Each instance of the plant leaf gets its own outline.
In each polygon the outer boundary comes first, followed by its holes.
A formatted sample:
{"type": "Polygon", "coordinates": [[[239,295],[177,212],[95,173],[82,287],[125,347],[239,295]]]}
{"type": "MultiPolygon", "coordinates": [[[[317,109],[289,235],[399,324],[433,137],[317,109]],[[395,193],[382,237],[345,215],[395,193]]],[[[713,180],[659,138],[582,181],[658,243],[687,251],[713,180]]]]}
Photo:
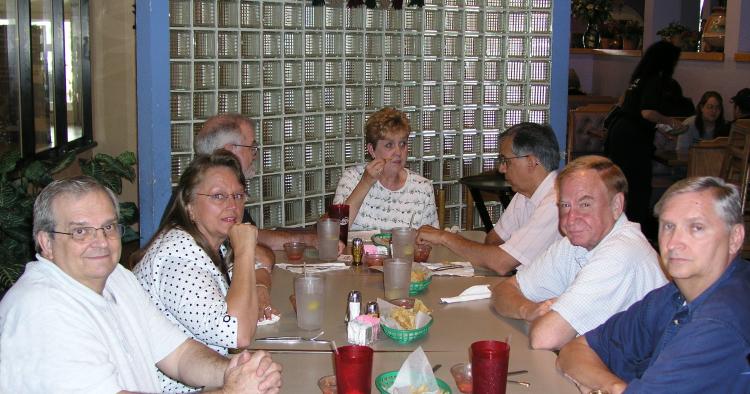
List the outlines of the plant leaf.
{"type": "Polygon", "coordinates": [[[20,152],[16,151],[8,151],[0,154],[0,174],[4,175],[12,171],[16,168],[16,164],[21,160],[20,152]]]}

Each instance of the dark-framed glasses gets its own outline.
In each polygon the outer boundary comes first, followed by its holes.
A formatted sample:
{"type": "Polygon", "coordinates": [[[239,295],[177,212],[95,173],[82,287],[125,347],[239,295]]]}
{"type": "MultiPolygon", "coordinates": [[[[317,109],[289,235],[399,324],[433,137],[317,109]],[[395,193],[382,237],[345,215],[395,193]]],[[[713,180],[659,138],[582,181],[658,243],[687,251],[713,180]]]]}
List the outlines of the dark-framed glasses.
{"type": "Polygon", "coordinates": [[[243,192],[239,193],[227,194],[217,193],[213,194],[197,193],[195,194],[202,196],[208,197],[210,201],[219,204],[226,204],[230,199],[235,201],[239,203],[244,203],[247,197],[247,194],[243,192]]]}
{"type": "Polygon", "coordinates": [[[125,225],[113,223],[114,224],[109,224],[102,227],[74,227],[70,229],[70,232],[52,231],[48,231],[51,233],[66,235],[70,235],[73,240],[84,242],[90,241],[96,237],[97,230],[101,230],[105,238],[114,239],[119,239],[122,235],[124,231],[125,225]]]}
{"type": "Polygon", "coordinates": [[[498,165],[500,166],[505,165],[509,165],[511,160],[515,159],[524,158],[529,156],[531,155],[526,155],[514,156],[506,157],[502,155],[501,154],[498,158],[498,165]]]}
{"type": "Polygon", "coordinates": [[[231,144],[234,146],[249,148],[253,154],[257,154],[260,148],[261,147],[257,144],[250,145],[236,144],[231,144]]]}

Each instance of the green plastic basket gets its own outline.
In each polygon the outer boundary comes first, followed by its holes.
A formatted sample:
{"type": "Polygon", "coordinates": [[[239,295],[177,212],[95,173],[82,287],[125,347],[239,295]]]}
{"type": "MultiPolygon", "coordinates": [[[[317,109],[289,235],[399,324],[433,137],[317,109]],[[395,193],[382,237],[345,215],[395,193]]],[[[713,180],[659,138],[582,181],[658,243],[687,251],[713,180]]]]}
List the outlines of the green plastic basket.
{"type": "Polygon", "coordinates": [[[410,296],[414,296],[419,294],[425,291],[429,286],[431,282],[432,278],[428,276],[428,278],[422,281],[416,282],[411,282],[410,285],[409,294],[410,296]]]}
{"type": "Polygon", "coordinates": [[[425,336],[429,330],[434,321],[433,317],[426,325],[421,328],[416,329],[412,330],[404,330],[394,329],[381,324],[381,329],[388,337],[392,339],[396,342],[400,344],[406,344],[421,338],[425,336]]]}
{"type": "MultiPolygon", "coordinates": [[[[398,371],[391,371],[378,375],[375,381],[376,387],[381,394],[386,394],[389,392],[387,390],[392,386],[397,376],[398,371]]],[[[443,394],[451,394],[452,392],[450,386],[444,381],[438,378],[436,378],[437,383],[439,388],[443,394]]]]}

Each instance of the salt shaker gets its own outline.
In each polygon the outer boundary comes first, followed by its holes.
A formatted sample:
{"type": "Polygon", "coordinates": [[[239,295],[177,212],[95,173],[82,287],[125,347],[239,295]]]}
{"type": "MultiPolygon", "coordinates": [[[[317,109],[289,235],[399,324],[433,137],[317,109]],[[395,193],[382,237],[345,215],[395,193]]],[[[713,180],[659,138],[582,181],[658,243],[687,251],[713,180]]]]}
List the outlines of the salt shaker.
{"type": "Polygon", "coordinates": [[[345,318],[346,323],[353,320],[361,314],[361,293],[358,291],[350,291],[347,298],[347,306],[345,318]]]}

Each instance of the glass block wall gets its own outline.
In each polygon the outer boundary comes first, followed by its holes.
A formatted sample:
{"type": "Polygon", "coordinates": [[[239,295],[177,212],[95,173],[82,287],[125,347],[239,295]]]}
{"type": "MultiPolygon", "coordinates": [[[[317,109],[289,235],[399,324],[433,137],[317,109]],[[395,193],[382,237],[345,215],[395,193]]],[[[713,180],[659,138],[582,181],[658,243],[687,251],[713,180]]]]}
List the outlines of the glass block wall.
{"type": "MultiPolygon", "coordinates": [[[[362,129],[369,114],[387,105],[406,111],[413,129],[409,144],[409,168],[433,180],[436,188],[446,189],[446,226],[465,224],[464,193],[457,179],[496,168],[499,136],[505,128],[522,121],[549,122],[550,55],[552,0],[427,0],[424,8],[388,9],[345,8],[342,1],[327,1],[326,7],[313,7],[308,0],[170,0],[170,20],[172,178],[174,183],[193,156],[193,137],[207,117],[220,112],[239,112],[254,119],[261,148],[258,176],[248,180],[249,207],[261,227],[298,226],[315,222],[330,202],[344,167],[367,161],[362,129]]],[[[490,215],[496,220],[500,207],[489,204],[490,215]]]]}

